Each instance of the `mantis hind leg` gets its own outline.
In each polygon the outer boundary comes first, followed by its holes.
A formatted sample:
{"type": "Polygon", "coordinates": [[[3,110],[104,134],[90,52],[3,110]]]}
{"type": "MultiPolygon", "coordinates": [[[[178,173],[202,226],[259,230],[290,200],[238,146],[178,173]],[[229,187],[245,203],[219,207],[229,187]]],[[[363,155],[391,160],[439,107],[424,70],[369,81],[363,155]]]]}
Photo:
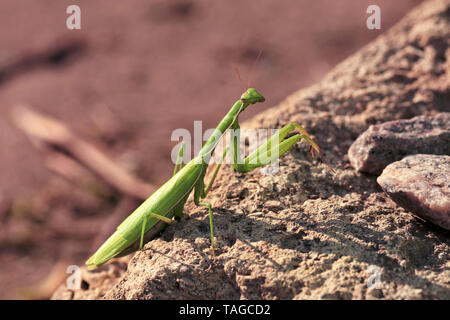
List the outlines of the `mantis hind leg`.
{"type": "Polygon", "coordinates": [[[150,212],[143,218],[143,222],[142,224],[140,241],[139,250],[141,250],[143,246],[143,241],[145,233],[145,229],[147,221],[150,218],[155,218],[159,220],[168,223],[169,225],[172,221],[171,219],[161,215],[151,212],[150,212]]]}
{"type": "Polygon", "coordinates": [[[143,223],[142,224],[141,234],[140,241],[139,250],[141,250],[143,246],[143,241],[145,233],[145,228],[147,220],[148,219],[144,219],[143,223]]]}

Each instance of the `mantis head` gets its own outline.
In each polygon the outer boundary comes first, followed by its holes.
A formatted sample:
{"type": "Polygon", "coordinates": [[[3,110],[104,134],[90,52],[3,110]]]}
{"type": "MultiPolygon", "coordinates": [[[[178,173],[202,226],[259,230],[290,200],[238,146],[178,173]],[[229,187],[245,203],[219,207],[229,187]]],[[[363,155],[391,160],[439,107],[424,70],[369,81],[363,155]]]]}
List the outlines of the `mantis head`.
{"type": "Polygon", "coordinates": [[[257,90],[253,88],[249,88],[246,92],[243,93],[240,99],[243,103],[250,104],[254,104],[259,102],[263,102],[266,100],[265,99],[257,90]]]}

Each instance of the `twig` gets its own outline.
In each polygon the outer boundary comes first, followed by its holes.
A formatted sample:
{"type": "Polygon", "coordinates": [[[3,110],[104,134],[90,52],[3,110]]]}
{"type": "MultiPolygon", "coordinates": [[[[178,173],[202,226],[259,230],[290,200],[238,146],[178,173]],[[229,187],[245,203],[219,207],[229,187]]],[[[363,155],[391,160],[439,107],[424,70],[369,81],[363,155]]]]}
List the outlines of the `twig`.
{"type": "Polygon", "coordinates": [[[33,285],[25,287],[18,288],[16,292],[17,298],[21,299],[32,300],[36,300],[49,299],[53,293],[64,280],[67,276],[66,269],[70,264],[67,260],[59,260],[53,268],[43,280],[33,285]]]}
{"type": "Polygon", "coordinates": [[[13,111],[13,118],[17,126],[24,131],[37,146],[42,146],[65,152],[78,161],[119,191],[127,195],[140,200],[145,199],[154,192],[156,188],[134,176],[116,164],[93,145],[74,135],[66,125],[60,121],[40,114],[28,107],[22,106],[17,106],[13,111]]]}

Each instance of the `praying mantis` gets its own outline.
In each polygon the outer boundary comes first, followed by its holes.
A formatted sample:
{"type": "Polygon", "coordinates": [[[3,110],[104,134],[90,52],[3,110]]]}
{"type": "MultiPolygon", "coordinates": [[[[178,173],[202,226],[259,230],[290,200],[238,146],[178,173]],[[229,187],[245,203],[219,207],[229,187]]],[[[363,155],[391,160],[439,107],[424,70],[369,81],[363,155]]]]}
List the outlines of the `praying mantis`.
{"type": "Polygon", "coordinates": [[[124,256],[141,249],[144,243],[150,241],[175,219],[179,219],[182,215],[184,206],[190,194],[194,191],[193,198],[195,205],[208,207],[209,215],[211,249],[214,255],[214,238],[212,208],[211,203],[203,201],[209,192],[224,159],[230,147],[226,148],[222,156],[222,161],[217,164],[206,186],[204,180],[209,164],[207,159],[213,154],[221,137],[230,129],[234,130],[236,136],[232,140],[232,167],[235,172],[246,173],[270,163],[260,159],[264,158],[273,161],[281,157],[295,144],[303,139],[309,142],[312,156],[316,150],[324,162],[323,155],[319,147],[310,137],[306,131],[300,124],[294,123],[288,124],[278,131],[265,143],[244,159],[240,158],[239,143],[240,139],[238,117],[248,106],[266,101],[264,97],[254,88],[248,88],[221,121],[195,158],[184,165],[182,160],[184,151],[184,142],[180,149],[175,166],[173,176],[146,200],[118,226],[116,230],[106,241],[86,262],[89,268],[95,268],[116,257],[124,256]],[[289,136],[296,128],[299,133],[289,136]]]}

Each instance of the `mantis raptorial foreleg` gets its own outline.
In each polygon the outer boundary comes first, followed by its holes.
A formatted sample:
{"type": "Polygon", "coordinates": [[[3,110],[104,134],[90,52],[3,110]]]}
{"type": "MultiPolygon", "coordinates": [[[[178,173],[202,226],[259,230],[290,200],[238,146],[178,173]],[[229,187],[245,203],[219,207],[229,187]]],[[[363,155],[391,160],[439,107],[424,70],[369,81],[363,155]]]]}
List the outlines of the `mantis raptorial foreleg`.
{"type": "Polygon", "coordinates": [[[285,126],[276,133],[265,143],[259,147],[242,161],[240,158],[240,152],[239,143],[240,137],[239,126],[237,123],[233,125],[234,132],[233,147],[233,169],[238,172],[245,173],[253,170],[259,167],[272,163],[282,156],[295,144],[303,139],[307,140],[311,147],[315,149],[323,159],[321,151],[317,145],[309,136],[305,130],[301,125],[294,123],[289,124],[285,126]],[[295,128],[302,133],[300,134],[296,134],[288,138],[286,138],[295,128]]]}

